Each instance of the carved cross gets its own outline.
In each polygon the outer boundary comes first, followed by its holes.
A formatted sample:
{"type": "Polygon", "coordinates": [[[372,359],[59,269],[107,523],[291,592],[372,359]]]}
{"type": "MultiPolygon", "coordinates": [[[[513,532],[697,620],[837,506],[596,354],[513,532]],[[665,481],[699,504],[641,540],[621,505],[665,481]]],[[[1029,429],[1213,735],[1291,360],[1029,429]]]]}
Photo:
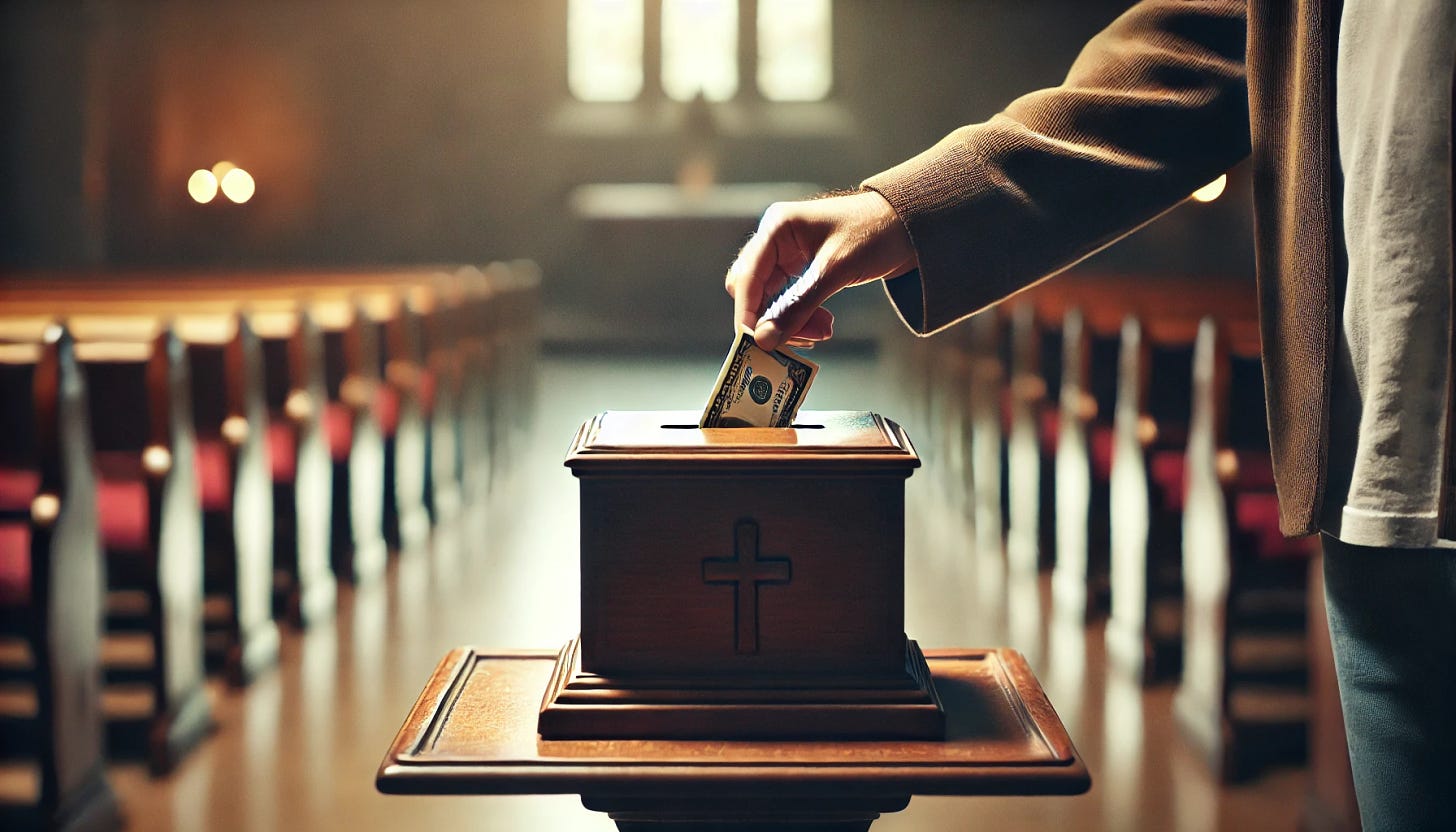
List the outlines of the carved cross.
{"type": "Polygon", "coordinates": [[[756,654],[758,650],[759,617],[758,612],[758,586],[762,584],[788,584],[791,579],[791,561],[786,558],[759,558],[759,526],[755,520],[746,518],[738,521],[735,526],[735,552],[733,558],[707,558],[702,561],[704,583],[711,585],[733,584],[735,595],[736,625],[735,649],[738,654],[756,654]]]}

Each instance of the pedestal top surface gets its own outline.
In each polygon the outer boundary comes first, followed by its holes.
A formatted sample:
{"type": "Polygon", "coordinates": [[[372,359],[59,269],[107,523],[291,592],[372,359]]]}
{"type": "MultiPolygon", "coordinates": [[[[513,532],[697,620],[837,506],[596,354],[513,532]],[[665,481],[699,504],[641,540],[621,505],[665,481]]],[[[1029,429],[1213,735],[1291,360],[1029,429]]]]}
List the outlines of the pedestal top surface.
{"type": "Polygon", "coordinates": [[[1088,772],[1022,656],[1011,650],[928,650],[927,659],[948,715],[945,741],[861,741],[857,742],[542,740],[536,732],[537,713],[557,656],[546,652],[484,654],[462,647],[446,655],[418,700],[380,768],[376,784],[384,792],[406,794],[521,794],[576,793],[599,795],[763,794],[784,792],[829,797],[881,793],[974,795],[979,794],[1076,794],[1090,787],[1088,772]]]}
{"type": "Polygon", "coordinates": [[[914,450],[899,424],[868,411],[802,411],[792,428],[697,428],[698,413],[687,411],[605,411],[583,425],[568,453],[567,464],[575,469],[635,461],[691,458],[700,461],[756,460],[777,458],[843,460],[854,458],[874,464],[889,464],[909,469],[920,464],[914,450]]]}

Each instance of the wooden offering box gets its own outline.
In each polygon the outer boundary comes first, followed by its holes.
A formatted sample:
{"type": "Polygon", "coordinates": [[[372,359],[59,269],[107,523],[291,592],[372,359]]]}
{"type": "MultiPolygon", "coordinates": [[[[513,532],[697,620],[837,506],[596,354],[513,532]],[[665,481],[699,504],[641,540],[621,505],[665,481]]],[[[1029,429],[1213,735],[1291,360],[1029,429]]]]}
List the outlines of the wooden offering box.
{"type": "Polygon", "coordinates": [[[670,412],[605,412],[581,427],[565,462],[581,482],[581,636],[562,651],[542,706],[539,725],[543,738],[936,740],[944,735],[945,717],[924,658],[903,630],[904,482],[920,461],[900,426],[869,412],[803,412],[795,428],[696,428],[696,413],[670,412]]]}

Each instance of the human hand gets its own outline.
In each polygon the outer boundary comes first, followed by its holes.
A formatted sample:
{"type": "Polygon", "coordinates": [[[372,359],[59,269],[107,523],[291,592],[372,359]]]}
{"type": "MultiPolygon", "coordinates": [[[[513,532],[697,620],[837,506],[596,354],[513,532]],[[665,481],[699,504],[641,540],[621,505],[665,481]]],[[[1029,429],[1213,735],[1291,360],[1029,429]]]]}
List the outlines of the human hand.
{"type": "Polygon", "coordinates": [[[767,209],[757,229],[727,273],[725,288],[734,299],[735,322],[754,329],[754,342],[768,351],[783,345],[805,347],[830,338],[833,330],[833,315],[821,305],[830,297],[846,287],[900,275],[917,267],[917,258],[906,228],[888,202],[877,192],[869,190],[799,202],[777,203],[767,209]],[[765,316],[767,301],[798,275],[802,275],[791,292],[775,304],[774,315],[765,316]]]}

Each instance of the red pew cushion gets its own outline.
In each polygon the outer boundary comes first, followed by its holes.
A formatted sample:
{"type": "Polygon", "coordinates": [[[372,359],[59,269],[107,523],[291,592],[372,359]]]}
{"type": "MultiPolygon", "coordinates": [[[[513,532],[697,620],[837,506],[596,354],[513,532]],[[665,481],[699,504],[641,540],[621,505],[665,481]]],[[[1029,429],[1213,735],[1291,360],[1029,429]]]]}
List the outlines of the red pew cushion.
{"type": "Polygon", "coordinates": [[[202,510],[210,512],[226,511],[230,506],[232,480],[227,448],[222,439],[199,439],[196,445],[195,464],[202,510]]]}
{"type": "Polygon", "coordinates": [[[1151,481],[1161,498],[1161,506],[1172,512],[1181,512],[1185,505],[1185,452],[1180,450],[1154,451],[1149,460],[1149,474],[1151,481]]]}
{"type": "Polygon", "coordinates": [[[98,473],[97,486],[98,522],[102,545],[107,551],[146,552],[149,548],[149,499],[145,477],[141,465],[141,454],[137,451],[98,451],[95,456],[98,473]]]}
{"type": "Polygon", "coordinates": [[[1238,530],[1250,536],[1254,543],[1256,556],[1262,558],[1301,558],[1311,554],[1311,544],[1309,539],[1286,539],[1279,530],[1279,509],[1277,495],[1272,492],[1250,492],[1237,494],[1234,499],[1235,521],[1238,530]]]}
{"type": "Polygon", "coordinates": [[[0,508],[12,510],[27,510],[31,502],[39,490],[40,476],[38,471],[13,468],[0,468],[0,508]]]}
{"type": "MultiPolygon", "coordinates": [[[[1186,503],[1185,452],[1180,450],[1164,450],[1155,452],[1150,458],[1150,478],[1162,495],[1163,505],[1170,511],[1182,511],[1186,503]]],[[[1241,451],[1236,453],[1239,465],[1238,474],[1232,486],[1236,492],[1251,491],[1270,491],[1274,486],[1271,457],[1266,451],[1241,451]]]]}
{"type": "Polygon", "coordinates": [[[1095,424],[1089,427],[1088,433],[1089,453],[1094,481],[1109,481],[1112,466],[1113,448],[1113,428],[1109,425],[1095,424]]]}
{"type": "Polygon", "coordinates": [[[99,528],[103,547],[109,551],[130,552],[146,552],[149,548],[149,501],[146,482],[141,479],[118,480],[102,478],[98,482],[98,498],[99,528]]]}
{"type": "Polygon", "coordinates": [[[1047,456],[1054,456],[1059,440],[1059,412],[1051,407],[1041,410],[1039,422],[1039,438],[1043,454],[1047,456]]]}
{"type": "Polygon", "coordinates": [[[30,548],[30,530],[27,523],[5,523],[0,525],[0,607],[13,607],[25,605],[29,600],[31,555],[30,548]]]}
{"type": "Polygon", "coordinates": [[[392,387],[386,384],[380,384],[376,389],[374,405],[374,411],[384,437],[393,437],[399,425],[400,407],[399,393],[392,387]]]}
{"type": "Polygon", "coordinates": [[[270,420],[268,431],[268,451],[272,481],[276,483],[290,483],[295,480],[297,463],[297,435],[296,426],[286,417],[280,416],[270,420]]]}
{"type": "Polygon", "coordinates": [[[1236,487],[1240,489],[1259,490],[1274,489],[1274,479],[1271,454],[1267,451],[1238,451],[1237,455],[1239,466],[1238,476],[1236,480],[1236,487]]]}
{"type": "Polygon", "coordinates": [[[325,410],[324,423],[331,459],[336,462],[346,462],[352,446],[353,434],[353,413],[350,408],[340,402],[330,402],[325,410]]]}

